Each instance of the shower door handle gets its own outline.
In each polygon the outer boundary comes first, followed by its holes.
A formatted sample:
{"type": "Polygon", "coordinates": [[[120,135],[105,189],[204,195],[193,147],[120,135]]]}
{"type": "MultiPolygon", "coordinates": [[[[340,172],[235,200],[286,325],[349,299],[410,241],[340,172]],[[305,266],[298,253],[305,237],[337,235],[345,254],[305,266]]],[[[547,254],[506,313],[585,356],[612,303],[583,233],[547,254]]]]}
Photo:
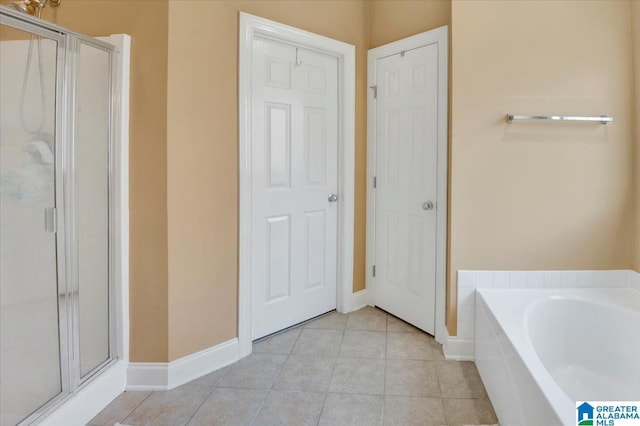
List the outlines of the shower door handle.
{"type": "Polygon", "coordinates": [[[57,213],[56,208],[52,207],[53,208],[45,208],[45,231],[51,233],[57,233],[57,213]]]}

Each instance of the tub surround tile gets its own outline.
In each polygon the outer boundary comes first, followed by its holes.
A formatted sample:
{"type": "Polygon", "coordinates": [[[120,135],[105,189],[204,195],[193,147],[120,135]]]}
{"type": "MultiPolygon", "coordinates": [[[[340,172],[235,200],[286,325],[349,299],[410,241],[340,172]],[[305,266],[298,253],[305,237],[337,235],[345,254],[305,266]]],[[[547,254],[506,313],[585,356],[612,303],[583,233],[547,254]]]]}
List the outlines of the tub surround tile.
{"type": "Polygon", "coordinates": [[[480,399],[443,399],[444,409],[446,424],[451,426],[474,425],[490,425],[497,424],[498,421],[490,401],[485,398],[480,399]]]}
{"type": "Polygon", "coordinates": [[[271,391],[262,406],[253,423],[257,425],[297,425],[301,426],[310,425],[317,425],[325,399],[325,393],[309,392],[275,391],[271,391]]]}
{"type": "Polygon", "coordinates": [[[258,353],[287,354],[290,353],[302,330],[301,326],[296,328],[274,335],[253,344],[253,352],[258,353]]]}
{"type": "Polygon", "coordinates": [[[505,288],[509,287],[510,283],[510,271],[492,271],[492,288],[505,288]]]}
{"type": "Polygon", "coordinates": [[[492,271],[476,271],[475,285],[476,283],[475,288],[490,288],[492,287],[493,275],[492,271]]]}
{"type": "Polygon", "coordinates": [[[91,425],[98,426],[110,426],[123,421],[127,417],[144,401],[151,395],[151,392],[129,391],[121,394],[88,423],[91,425]]]}
{"type": "Polygon", "coordinates": [[[320,418],[319,425],[324,426],[346,425],[363,426],[376,426],[382,424],[382,415],[383,397],[374,395],[341,394],[329,393],[326,398],[323,410],[320,418]]]}
{"type": "Polygon", "coordinates": [[[577,271],[578,282],[578,286],[581,288],[588,288],[595,287],[595,279],[594,272],[592,271],[577,271]]]}
{"type": "Polygon", "coordinates": [[[616,270],[612,271],[612,275],[609,281],[610,284],[609,287],[626,287],[631,284],[630,279],[630,275],[627,270],[616,270]]]}
{"type": "Polygon", "coordinates": [[[463,339],[473,339],[475,334],[475,321],[458,321],[458,332],[457,336],[463,339]]]}
{"type": "Polygon", "coordinates": [[[473,305],[459,305],[458,308],[458,321],[461,322],[470,322],[474,321],[475,317],[475,306],[473,305]]]}
{"type": "Polygon", "coordinates": [[[562,288],[562,271],[549,271],[544,273],[544,288],[562,288]]]}
{"type": "Polygon", "coordinates": [[[385,377],[385,395],[408,396],[440,397],[440,392],[434,361],[405,360],[394,360],[388,359],[386,364],[385,377]]]}
{"type": "Polygon", "coordinates": [[[562,271],[561,276],[562,274],[562,288],[577,288],[578,286],[578,275],[577,271],[562,271]]]}
{"type": "Polygon", "coordinates": [[[335,367],[329,390],[329,392],[346,393],[355,393],[375,395],[382,395],[384,390],[385,378],[385,359],[339,358],[338,358],[335,367]]]}
{"type": "Polygon", "coordinates": [[[631,271],[631,277],[630,282],[631,280],[631,286],[639,291],[640,291],[640,272],[631,271]]]}
{"type": "Polygon", "coordinates": [[[417,426],[440,425],[445,424],[444,410],[442,400],[438,398],[412,397],[396,396],[386,396],[384,406],[384,424],[390,426],[402,425],[405,426],[417,426]]]}
{"type": "Polygon", "coordinates": [[[330,356],[337,356],[340,348],[344,332],[342,330],[312,329],[303,329],[292,350],[292,354],[301,355],[330,356]]]}
{"type": "Polygon", "coordinates": [[[468,304],[474,305],[475,303],[475,288],[459,288],[458,291],[458,303],[459,305],[468,304]]]}
{"type": "Polygon", "coordinates": [[[154,392],[131,413],[122,423],[132,426],[165,424],[169,425],[186,424],[196,411],[213,391],[199,386],[189,385],[184,385],[175,389],[163,392],[154,392]]]}
{"type": "Polygon", "coordinates": [[[232,365],[229,371],[220,381],[218,385],[224,387],[252,388],[253,389],[268,389],[272,387],[287,359],[287,355],[271,354],[252,354],[232,365]]]}
{"type": "Polygon", "coordinates": [[[376,358],[381,359],[385,357],[386,333],[384,332],[347,330],[344,334],[339,354],[340,357],[365,358],[376,358]]]}
{"type": "Polygon", "coordinates": [[[476,288],[476,272],[462,270],[458,272],[458,288],[476,288]]]}
{"type": "Polygon", "coordinates": [[[540,271],[529,271],[531,272],[527,272],[527,288],[543,288],[544,286],[544,272],[540,271]]]}
{"type": "Polygon", "coordinates": [[[249,425],[268,395],[268,391],[262,390],[219,388],[214,391],[200,407],[187,425],[192,426],[227,425],[249,425]]]}
{"type": "Polygon", "coordinates": [[[630,287],[640,289],[639,277],[640,273],[629,270],[601,270],[537,271],[486,271],[460,270],[457,273],[458,281],[458,310],[457,335],[448,337],[446,346],[448,356],[457,359],[473,359],[475,332],[475,297],[476,289],[491,288],[515,289],[568,288],[609,288],[630,287]],[[492,279],[489,286],[489,275],[492,279]]]}
{"type": "Polygon", "coordinates": [[[510,274],[510,287],[513,288],[526,288],[527,284],[527,272],[523,271],[511,271],[510,274]]]}

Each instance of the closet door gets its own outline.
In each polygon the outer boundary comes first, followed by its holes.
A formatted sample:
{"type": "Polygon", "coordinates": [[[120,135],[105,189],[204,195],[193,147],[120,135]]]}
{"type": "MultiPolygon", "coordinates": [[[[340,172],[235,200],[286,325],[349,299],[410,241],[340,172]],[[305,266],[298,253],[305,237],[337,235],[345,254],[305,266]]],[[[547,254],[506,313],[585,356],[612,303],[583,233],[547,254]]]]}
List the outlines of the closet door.
{"type": "Polygon", "coordinates": [[[61,218],[61,162],[58,118],[60,114],[58,94],[63,75],[64,59],[58,52],[64,52],[63,39],[58,35],[3,16],[0,20],[0,129],[0,425],[14,425],[25,419],[35,417],[68,390],[68,365],[65,334],[66,330],[63,232],[56,217],[61,218]]]}

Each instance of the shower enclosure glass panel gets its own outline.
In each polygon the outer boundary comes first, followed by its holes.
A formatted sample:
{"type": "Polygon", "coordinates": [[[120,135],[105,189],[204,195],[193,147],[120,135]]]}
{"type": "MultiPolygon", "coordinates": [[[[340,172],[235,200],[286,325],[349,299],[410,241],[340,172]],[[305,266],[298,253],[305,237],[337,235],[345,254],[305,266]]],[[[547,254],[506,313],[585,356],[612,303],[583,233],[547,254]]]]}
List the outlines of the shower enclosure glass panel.
{"type": "Polygon", "coordinates": [[[18,423],[63,391],[60,350],[59,319],[59,296],[67,290],[58,286],[57,255],[57,237],[53,230],[52,214],[56,204],[56,114],[58,43],[53,39],[34,37],[29,33],[5,26],[0,26],[0,150],[0,403],[0,425],[10,425],[18,423]]]}
{"type": "Polygon", "coordinates": [[[76,93],[75,103],[76,117],[75,159],[77,180],[77,215],[76,220],[78,229],[79,339],[80,378],[85,376],[109,358],[109,165],[111,69],[110,52],[79,41],[77,54],[76,93]]]}
{"type": "Polygon", "coordinates": [[[120,55],[111,44],[75,33],[0,6],[0,426],[36,423],[70,397],[76,390],[116,364],[114,337],[113,272],[118,269],[113,254],[114,228],[112,190],[115,143],[118,80],[116,71],[120,55]]]}

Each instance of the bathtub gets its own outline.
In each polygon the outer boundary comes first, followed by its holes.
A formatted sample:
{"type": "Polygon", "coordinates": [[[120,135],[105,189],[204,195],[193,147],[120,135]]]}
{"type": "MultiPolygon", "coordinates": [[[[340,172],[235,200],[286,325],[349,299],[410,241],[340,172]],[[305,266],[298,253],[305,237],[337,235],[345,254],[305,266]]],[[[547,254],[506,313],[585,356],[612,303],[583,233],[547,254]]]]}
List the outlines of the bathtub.
{"type": "Polygon", "coordinates": [[[475,358],[477,366],[501,425],[576,425],[576,401],[640,401],[640,291],[629,288],[588,289],[478,289],[476,294],[475,347],[475,358]]]}

